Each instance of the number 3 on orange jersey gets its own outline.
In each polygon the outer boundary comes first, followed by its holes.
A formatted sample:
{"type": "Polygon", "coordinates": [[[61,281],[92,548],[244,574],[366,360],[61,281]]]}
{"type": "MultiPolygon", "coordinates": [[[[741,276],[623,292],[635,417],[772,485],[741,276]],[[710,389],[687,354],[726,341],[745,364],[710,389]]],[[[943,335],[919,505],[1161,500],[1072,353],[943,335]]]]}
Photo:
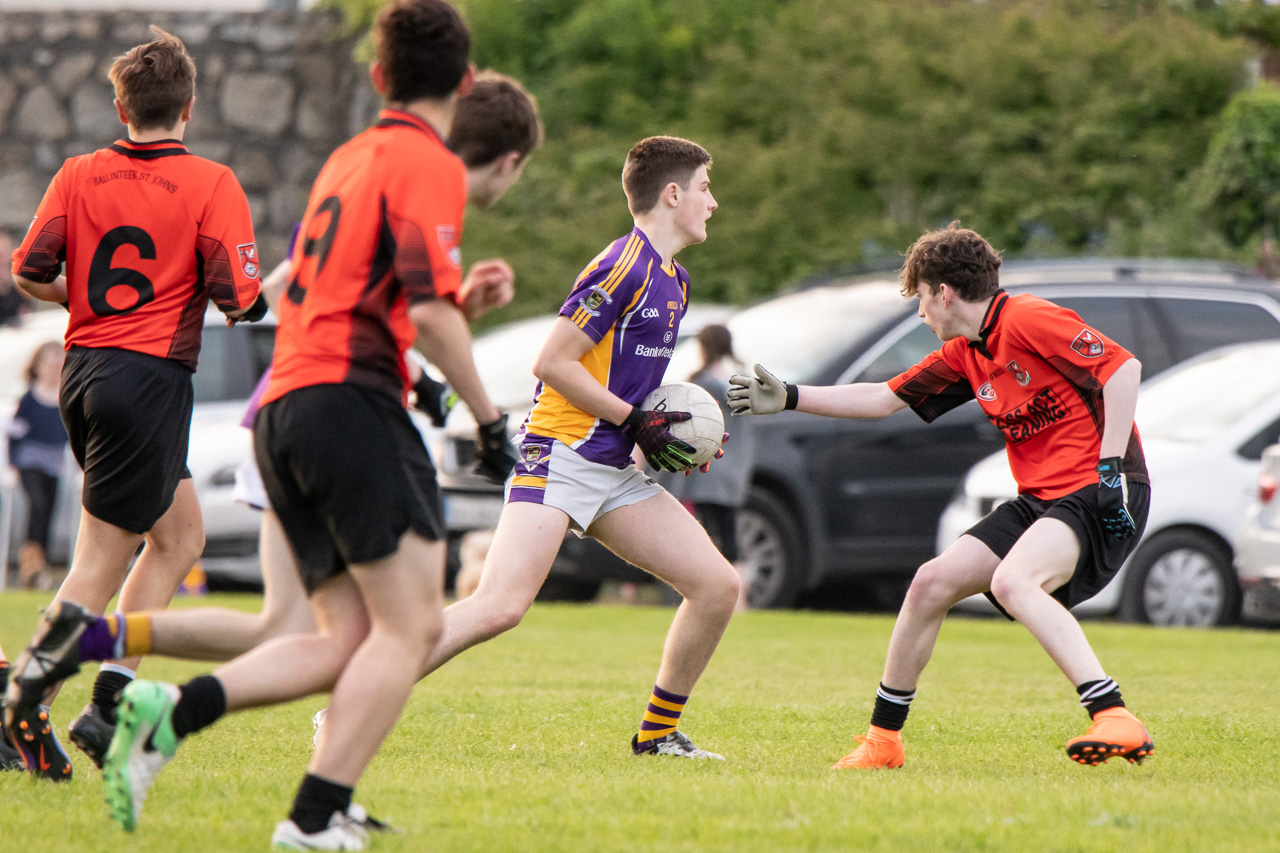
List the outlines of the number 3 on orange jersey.
{"type": "Polygon", "coordinates": [[[331,195],[323,200],[318,206],[308,225],[324,214],[328,213],[328,218],[324,231],[318,238],[308,235],[302,245],[302,256],[294,268],[294,272],[286,293],[288,300],[295,305],[301,305],[306,294],[306,288],[299,282],[304,262],[310,258],[316,258],[315,278],[319,276],[325,265],[337,231],[341,214],[341,200],[337,195],[331,195]]]}

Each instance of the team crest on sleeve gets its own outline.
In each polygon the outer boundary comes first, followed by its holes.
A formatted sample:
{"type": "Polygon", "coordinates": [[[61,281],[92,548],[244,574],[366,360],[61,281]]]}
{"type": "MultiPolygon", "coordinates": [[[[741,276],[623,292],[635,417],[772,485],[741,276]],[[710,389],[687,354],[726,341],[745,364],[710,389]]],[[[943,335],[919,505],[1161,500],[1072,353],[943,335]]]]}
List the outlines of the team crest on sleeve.
{"type": "Polygon", "coordinates": [[[599,285],[593,285],[587,294],[579,298],[578,302],[585,310],[593,316],[599,316],[598,308],[605,303],[612,303],[612,297],[599,285]]]}
{"type": "Polygon", "coordinates": [[[1098,336],[1086,328],[1081,331],[1072,342],[1071,348],[1083,357],[1094,358],[1104,354],[1104,344],[1098,336]]]}
{"type": "Polygon", "coordinates": [[[236,245],[237,252],[244,274],[250,278],[256,278],[260,271],[256,247],[254,243],[236,245]]]}
{"type": "Polygon", "coordinates": [[[461,268],[461,252],[457,242],[457,229],[450,225],[438,225],[436,229],[438,241],[442,252],[448,257],[451,264],[457,268],[461,268]]]}
{"type": "Polygon", "coordinates": [[[997,400],[997,395],[991,382],[987,382],[982,385],[976,390],[975,395],[979,400],[990,402],[997,400]]]}
{"type": "Polygon", "coordinates": [[[1007,369],[1020,386],[1025,387],[1029,384],[1030,380],[1029,373],[1018,365],[1017,360],[1012,360],[1006,366],[1007,369]]]}

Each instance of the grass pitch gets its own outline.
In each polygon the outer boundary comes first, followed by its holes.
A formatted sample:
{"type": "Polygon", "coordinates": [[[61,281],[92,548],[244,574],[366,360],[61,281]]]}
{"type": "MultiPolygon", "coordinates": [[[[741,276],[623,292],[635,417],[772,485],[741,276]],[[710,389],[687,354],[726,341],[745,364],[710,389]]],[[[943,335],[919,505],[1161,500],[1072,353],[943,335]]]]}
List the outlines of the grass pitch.
{"type": "MultiPolygon", "coordinates": [[[[726,763],[632,758],[627,745],[643,710],[672,612],[661,608],[536,606],[518,629],[455,660],[415,690],[403,717],[357,789],[356,799],[407,832],[373,839],[377,851],[907,851],[1263,851],[1280,849],[1280,633],[1254,630],[1198,632],[1091,623],[1085,627],[1105,664],[1153,735],[1158,753],[1142,767],[1121,762],[1088,769],[1067,759],[1062,744],[1088,724],[1070,686],[1024,630],[999,620],[948,620],[906,729],[907,763],[902,770],[862,773],[829,769],[866,727],[892,621],[888,616],[757,612],[737,616],[685,714],[682,726],[698,744],[728,756],[726,763]]],[[[266,849],[274,823],[285,815],[309,757],[310,717],[325,701],[320,696],[282,707],[234,715],[187,741],[153,788],[135,834],[124,834],[108,819],[99,772],[76,752],[74,781],[57,785],[0,773],[0,849],[7,851],[230,851],[266,849]]],[[[48,596],[13,592],[0,596],[0,643],[15,658],[48,596]]],[[[68,684],[53,713],[60,733],[88,699],[92,669],[68,684]]],[[[144,665],[144,676],[181,680],[210,667],[156,659],[144,665]]],[[[214,597],[208,600],[254,609],[256,597],[214,597]]]]}

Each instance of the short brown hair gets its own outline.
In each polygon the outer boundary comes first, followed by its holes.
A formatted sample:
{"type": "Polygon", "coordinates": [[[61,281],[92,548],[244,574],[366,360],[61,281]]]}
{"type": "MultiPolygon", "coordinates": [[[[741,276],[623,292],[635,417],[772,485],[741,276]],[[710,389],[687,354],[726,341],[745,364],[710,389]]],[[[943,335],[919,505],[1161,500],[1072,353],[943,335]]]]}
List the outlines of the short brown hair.
{"type": "Polygon", "coordinates": [[[456,9],[444,0],[395,0],[382,8],[375,21],[374,34],[377,61],[382,69],[387,101],[395,103],[407,103],[422,99],[444,100],[457,89],[469,66],[470,33],[456,9]]]}
{"type": "Polygon", "coordinates": [[[458,101],[448,141],[450,149],[460,157],[468,168],[484,166],[513,151],[518,152],[522,159],[535,149],[543,140],[543,128],[535,98],[514,78],[487,70],[477,75],[475,86],[470,94],[458,101]]]}
{"type": "Polygon", "coordinates": [[[712,157],[705,149],[693,142],[678,137],[658,136],[644,139],[634,145],[627,156],[623,171],[622,180],[630,211],[636,215],[648,212],[656,205],[663,189],[672,181],[686,190],[695,171],[701,166],[711,167],[712,157]]]}
{"type": "Polygon", "coordinates": [[[961,227],[959,221],[953,221],[945,228],[926,232],[908,249],[900,275],[903,294],[908,297],[917,296],[917,285],[924,283],[935,293],[941,284],[946,282],[965,302],[978,302],[995,294],[999,287],[999,271],[1002,261],[1000,253],[993,249],[987,240],[973,230],[961,227]]]}
{"type": "Polygon", "coordinates": [[[24,377],[27,384],[32,384],[37,380],[39,363],[47,352],[62,352],[64,348],[63,342],[56,340],[51,340],[38,345],[34,350],[24,371],[24,377]]]}
{"type": "Polygon", "coordinates": [[[107,76],[113,85],[116,98],[122,106],[130,124],[138,130],[174,127],[195,91],[196,66],[181,40],[152,24],[150,29],[155,37],[153,41],[133,48],[115,60],[107,76]]]}

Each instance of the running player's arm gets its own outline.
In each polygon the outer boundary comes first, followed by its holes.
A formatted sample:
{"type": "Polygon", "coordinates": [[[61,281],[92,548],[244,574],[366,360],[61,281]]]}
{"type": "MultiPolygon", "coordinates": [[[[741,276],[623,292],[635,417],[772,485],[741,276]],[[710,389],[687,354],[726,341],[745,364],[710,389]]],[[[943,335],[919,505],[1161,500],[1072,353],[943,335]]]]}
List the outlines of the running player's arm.
{"type": "Polygon", "coordinates": [[[37,300],[62,304],[68,301],[66,277],[62,273],[62,266],[65,259],[67,218],[62,185],[70,179],[65,168],[57,172],[42,198],[33,221],[19,246],[13,253],[11,260],[11,270],[13,281],[21,290],[37,300]]]}
{"type": "Polygon", "coordinates": [[[1105,420],[1100,449],[1100,459],[1125,456],[1133,427],[1141,375],[1141,363],[1132,356],[1118,368],[1103,385],[1103,396],[1105,420]]]}
{"type": "Polygon", "coordinates": [[[551,332],[533,367],[534,375],[565,398],[572,405],[596,417],[620,426],[631,413],[632,405],[611,392],[592,376],[580,360],[597,345],[594,339],[567,316],[561,315],[556,319],[551,332]]]}
{"type": "Polygon", "coordinates": [[[37,300],[61,304],[68,301],[65,276],[60,275],[51,282],[40,282],[28,279],[15,273],[13,277],[14,283],[25,293],[37,300]]]}
{"type": "Polygon", "coordinates": [[[228,319],[230,325],[241,319],[255,321],[264,317],[267,305],[261,291],[260,264],[254,237],[251,213],[243,191],[231,170],[227,168],[217,181],[206,205],[197,238],[197,251],[203,259],[205,282],[210,299],[228,319]]]}

